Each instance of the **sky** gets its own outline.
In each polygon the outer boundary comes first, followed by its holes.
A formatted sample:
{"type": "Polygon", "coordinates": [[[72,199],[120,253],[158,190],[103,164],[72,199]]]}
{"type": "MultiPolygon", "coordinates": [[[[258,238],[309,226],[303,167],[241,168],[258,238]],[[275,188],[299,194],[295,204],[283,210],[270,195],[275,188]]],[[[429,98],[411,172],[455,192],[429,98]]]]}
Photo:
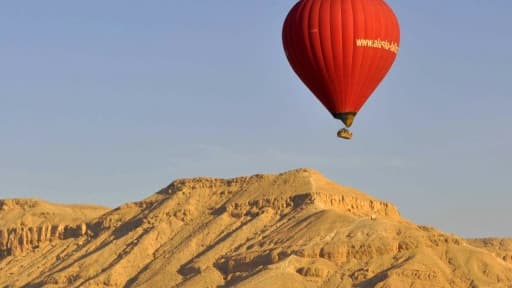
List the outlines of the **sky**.
{"type": "Polygon", "coordinates": [[[0,198],[36,198],[65,203],[93,203],[114,207],[126,202],[141,200],[178,178],[199,176],[230,177],[260,173],[277,173],[301,167],[314,168],[338,183],[353,187],[398,206],[403,216],[415,222],[467,237],[512,236],[511,182],[512,170],[512,120],[510,91],[512,59],[512,39],[510,35],[512,4],[511,0],[434,0],[428,1],[388,0],[401,23],[401,47],[395,65],[360,113],[352,129],[355,139],[343,142],[334,135],[340,126],[297,78],[287,63],[281,44],[281,24],[295,0],[109,1],[53,1],[1,1],[0,6],[0,198]]]}

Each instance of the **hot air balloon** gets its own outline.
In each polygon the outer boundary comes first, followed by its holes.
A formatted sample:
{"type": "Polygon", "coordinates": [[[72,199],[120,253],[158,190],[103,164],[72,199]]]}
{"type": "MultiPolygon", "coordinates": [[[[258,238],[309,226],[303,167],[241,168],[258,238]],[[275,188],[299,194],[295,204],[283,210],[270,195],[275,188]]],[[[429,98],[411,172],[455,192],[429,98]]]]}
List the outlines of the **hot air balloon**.
{"type": "Polygon", "coordinates": [[[282,35],[284,48],[288,61],[295,72],[302,81],[335,118],[341,120],[346,127],[338,131],[338,138],[352,139],[352,134],[348,129],[352,124],[357,114],[388,72],[397,56],[400,40],[400,32],[398,20],[391,8],[382,0],[301,0],[291,9],[284,22],[282,35]]]}

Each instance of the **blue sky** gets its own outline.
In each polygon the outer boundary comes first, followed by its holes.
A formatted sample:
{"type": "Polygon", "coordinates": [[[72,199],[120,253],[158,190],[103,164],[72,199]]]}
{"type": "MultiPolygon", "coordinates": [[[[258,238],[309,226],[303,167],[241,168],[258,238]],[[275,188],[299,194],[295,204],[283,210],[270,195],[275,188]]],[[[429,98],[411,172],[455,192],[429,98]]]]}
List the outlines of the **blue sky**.
{"type": "Polygon", "coordinates": [[[480,0],[422,1],[388,0],[400,19],[402,31],[401,51],[394,67],[359,115],[353,128],[354,141],[341,141],[334,136],[339,126],[295,76],[286,61],[281,45],[281,25],[294,0],[224,1],[3,1],[0,8],[0,198],[35,197],[58,202],[86,202],[114,206],[146,197],[176,178],[198,176],[230,177],[265,172],[278,172],[301,167],[315,168],[331,179],[396,204],[404,216],[418,223],[430,225],[468,237],[495,236],[512,236],[511,184],[512,138],[510,134],[512,121],[510,89],[512,60],[512,39],[510,35],[512,2],[508,0],[484,1],[480,0]]]}

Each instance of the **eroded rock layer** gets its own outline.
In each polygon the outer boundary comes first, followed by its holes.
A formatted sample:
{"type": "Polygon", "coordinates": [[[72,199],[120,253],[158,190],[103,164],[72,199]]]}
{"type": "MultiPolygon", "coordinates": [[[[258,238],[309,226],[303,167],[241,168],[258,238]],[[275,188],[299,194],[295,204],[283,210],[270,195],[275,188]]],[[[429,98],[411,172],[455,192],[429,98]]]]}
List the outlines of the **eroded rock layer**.
{"type": "Polygon", "coordinates": [[[164,189],[142,201],[123,205],[110,211],[101,207],[72,206],[56,211],[54,204],[31,200],[12,200],[0,202],[0,287],[300,287],[512,287],[512,257],[511,240],[503,239],[466,240],[428,227],[416,225],[402,218],[394,206],[353,189],[335,184],[313,170],[299,169],[276,175],[258,175],[228,179],[202,178],[176,180],[164,189]],[[85,209],[90,212],[76,213],[76,209],[85,209]],[[64,209],[75,216],[65,217],[64,209]]]}

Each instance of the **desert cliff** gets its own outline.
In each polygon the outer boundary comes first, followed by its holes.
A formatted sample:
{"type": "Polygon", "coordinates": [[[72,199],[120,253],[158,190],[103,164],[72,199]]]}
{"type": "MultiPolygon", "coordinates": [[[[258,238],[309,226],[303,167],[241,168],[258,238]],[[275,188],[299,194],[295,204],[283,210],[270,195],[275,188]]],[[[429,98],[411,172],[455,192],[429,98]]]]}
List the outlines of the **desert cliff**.
{"type": "Polygon", "coordinates": [[[512,287],[512,239],[466,239],[439,231],[434,228],[417,225],[401,217],[397,208],[391,204],[374,198],[356,190],[333,183],[314,170],[299,169],[276,175],[258,175],[230,179],[200,178],[176,180],[160,191],[141,201],[126,204],[112,210],[103,207],[78,205],[59,205],[37,200],[0,200],[0,287],[382,287],[512,287]]]}

